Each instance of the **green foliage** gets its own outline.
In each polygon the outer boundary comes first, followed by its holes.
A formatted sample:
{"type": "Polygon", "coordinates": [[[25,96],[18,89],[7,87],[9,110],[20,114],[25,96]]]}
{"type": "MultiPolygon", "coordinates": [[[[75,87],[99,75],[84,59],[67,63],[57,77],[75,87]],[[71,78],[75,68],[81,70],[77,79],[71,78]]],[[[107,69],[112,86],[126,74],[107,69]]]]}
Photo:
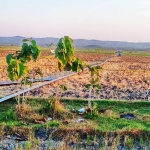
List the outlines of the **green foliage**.
{"type": "Polygon", "coordinates": [[[71,67],[72,71],[76,72],[80,72],[79,71],[84,69],[82,60],[78,58],[76,58],[72,63],[72,69],[71,67]]]}
{"type": "Polygon", "coordinates": [[[24,39],[23,42],[25,43],[23,43],[21,51],[19,53],[18,57],[20,58],[21,57],[26,58],[26,61],[30,61],[31,59],[35,61],[36,61],[36,60],[39,56],[40,55],[40,51],[37,45],[35,40],[29,39],[24,39]]]}
{"type": "Polygon", "coordinates": [[[17,82],[19,78],[23,75],[25,67],[23,63],[22,63],[18,60],[10,58],[12,59],[8,62],[10,62],[7,68],[8,75],[9,77],[12,81],[17,80],[17,82]]]}
{"type": "Polygon", "coordinates": [[[86,83],[85,88],[90,89],[91,85],[92,84],[87,84],[86,83]]]}
{"type": "Polygon", "coordinates": [[[132,148],[134,143],[134,139],[131,137],[126,137],[125,142],[125,147],[130,148],[132,148]]]}
{"type": "Polygon", "coordinates": [[[43,106],[41,110],[40,111],[42,114],[45,113],[47,114],[53,112],[54,109],[53,104],[55,99],[52,97],[51,96],[48,100],[44,100],[43,106]]]}
{"type": "MultiPolygon", "coordinates": [[[[22,45],[22,49],[19,51],[17,51],[13,54],[8,54],[6,57],[6,61],[8,65],[7,69],[8,75],[11,81],[17,80],[17,81],[24,75],[26,77],[28,76],[29,72],[27,66],[25,66],[25,63],[31,60],[31,59],[35,61],[36,61],[36,60],[39,56],[40,55],[40,51],[37,45],[35,40],[29,39],[24,39],[23,41],[24,43],[22,45]]],[[[38,72],[41,76],[41,72],[39,71],[38,72]]]]}
{"type": "Polygon", "coordinates": [[[89,91],[89,95],[88,106],[90,109],[91,105],[91,99],[90,101],[91,96],[90,98],[92,90],[96,89],[100,90],[101,88],[102,87],[98,84],[99,78],[98,79],[99,75],[99,70],[102,68],[99,66],[92,66],[94,67],[87,65],[86,65],[89,70],[89,71],[91,74],[91,78],[90,82],[89,80],[90,84],[89,83],[85,85],[85,89],[86,87],[89,91]]]}
{"type": "Polygon", "coordinates": [[[70,37],[66,36],[63,37],[65,38],[60,38],[55,51],[55,57],[59,58],[58,59],[58,63],[57,64],[59,71],[65,70],[68,71],[73,71],[77,72],[81,70],[83,70],[83,63],[81,59],[75,57],[74,54],[74,49],[73,44],[72,46],[73,41],[70,37]]]}
{"type": "Polygon", "coordinates": [[[59,127],[59,123],[56,121],[49,121],[51,122],[47,122],[46,125],[48,127],[59,127]]]}
{"type": "Polygon", "coordinates": [[[93,115],[98,115],[98,103],[94,102],[93,103],[93,115]]]}
{"type": "Polygon", "coordinates": [[[87,84],[86,83],[85,88],[89,90],[91,88],[93,89],[91,90],[95,89],[100,90],[101,88],[102,87],[98,84],[96,83],[100,80],[99,79],[97,76],[96,78],[92,77],[93,78],[89,81],[90,83],[91,84],[87,84]]]}
{"type": "Polygon", "coordinates": [[[25,150],[31,150],[32,148],[32,142],[30,141],[25,141],[24,146],[25,150]]]}
{"type": "Polygon", "coordinates": [[[11,59],[12,59],[13,54],[9,54],[6,56],[6,60],[7,64],[10,64],[11,59]]]}
{"type": "Polygon", "coordinates": [[[64,85],[60,85],[59,87],[61,88],[63,92],[67,91],[67,87],[64,85]]]}
{"type": "Polygon", "coordinates": [[[0,122],[1,122],[5,121],[3,122],[7,121],[5,122],[10,121],[14,121],[18,118],[17,117],[13,110],[11,109],[9,109],[5,112],[1,113],[0,118],[0,122]]]}
{"type": "MultiPolygon", "coordinates": [[[[55,57],[58,58],[57,66],[60,72],[61,71],[63,70],[68,71],[79,72],[81,69],[83,72],[84,67],[83,63],[81,59],[75,57],[74,54],[74,49],[73,44],[72,46],[73,41],[70,37],[66,36],[63,36],[65,37],[59,39],[59,41],[55,50],[55,57]]],[[[86,66],[89,70],[91,74],[91,77],[90,84],[87,84],[84,86],[88,89],[90,89],[89,92],[90,94],[88,95],[91,95],[91,87],[93,89],[98,88],[96,89],[101,89],[101,86],[98,84],[97,83],[99,79],[98,80],[99,73],[99,69],[101,69],[101,67],[99,66],[94,66],[86,65],[86,66]],[[96,75],[96,79],[95,77],[96,75]]],[[[89,101],[88,103],[90,108],[91,104],[90,100],[89,99],[89,101]]]]}
{"type": "Polygon", "coordinates": [[[99,76],[99,70],[102,69],[100,66],[92,66],[94,67],[87,65],[88,68],[91,73],[91,77],[95,76],[93,75],[99,76]]]}

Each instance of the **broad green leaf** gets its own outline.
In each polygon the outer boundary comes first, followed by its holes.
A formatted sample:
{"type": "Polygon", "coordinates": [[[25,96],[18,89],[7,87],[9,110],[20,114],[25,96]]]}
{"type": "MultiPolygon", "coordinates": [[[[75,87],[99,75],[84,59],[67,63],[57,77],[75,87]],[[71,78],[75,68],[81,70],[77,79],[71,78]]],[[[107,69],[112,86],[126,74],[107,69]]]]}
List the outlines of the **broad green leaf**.
{"type": "Polygon", "coordinates": [[[65,71],[70,71],[72,69],[71,64],[67,63],[64,68],[65,71]]]}
{"type": "Polygon", "coordinates": [[[74,62],[74,59],[75,58],[74,53],[74,48],[72,44],[72,39],[67,36],[63,36],[65,37],[59,39],[57,46],[57,48],[55,50],[55,57],[57,57],[59,62],[61,62],[61,63],[63,67],[63,68],[60,69],[64,70],[62,69],[66,70],[70,70],[70,64],[75,72],[76,70],[77,72],[78,67],[78,63],[77,65],[78,62],[74,62]],[[73,65],[73,61],[74,63],[73,65]]]}
{"type": "Polygon", "coordinates": [[[9,71],[8,76],[11,81],[14,81],[14,74],[11,72],[10,73],[9,71]]]}
{"type": "Polygon", "coordinates": [[[37,52],[38,52],[36,47],[31,46],[33,47],[31,47],[31,52],[34,54],[38,55],[37,52]]]}
{"type": "Polygon", "coordinates": [[[77,72],[78,70],[78,62],[75,60],[72,64],[72,71],[77,72]]]}
{"type": "Polygon", "coordinates": [[[58,53],[60,50],[60,48],[58,46],[55,50],[55,57],[58,57],[58,53]]]}
{"type": "Polygon", "coordinates": [[[100,66],[95,66],[95,69],[102,69],[102,67],[100,66]]]}
{"type": "Polygon", "coordinates": [[[62,71],[64,67],[62,63],[59,61],[57,62],[57,66],[60,72],[61,71],[62,71]]]}
{"type": "Polygon", "coordinates": [[[31,40],[31,45],[34,47],[36,47],[36,41],[35,40],[31,40]]]}
{"type": "Polygon", "coordinates": [[[25,68],[23,64],[24,63],[18,63],[17,66],[17,73],[20,78],[23,74],[24,70],[24,68],[25,68]]]}
{"type": "Polygon", "coordinates": [[[13,68],[13,66],[12,65],[8,65],[7,69],[8,73],[12,72],[13,68]]]}
{"type": "Polygon", "coordinates": [[[12,59],[13,54],[9,54],[6,56],[6,60],[7,64],[10,64],[11,59],[12,59]]]}
{"type": "Polygon", "coordinates": [[[25,63],[27,59],[25,57],[21,57],[19,58],[22,63],[25,63]]]}
{"type": "Polygon", "coordinates": [[[11,59],[10,63],[11,65],[15,65],[17,61],[15,59],[11,59]]]}
{"type": "Polygon", "coordinates": [[[92,84],[87,84],[86,83],[85,88],[89,89],[91,85],[92,84]]]}
{"type": "Polygon", "coordinates": [[[61,62],[65,67],[65,65],[67,62],[65,58],[65,56],[63,52],[59,52],[58,55],[59,62],[60,60],[61,62]]]}
{"type": "Polygon", "coordinates": [[[26,51],[30,48],[29,47],[27,43],[23,43],[22,46],[22,50],[20,51],[24,52],[28,52],[26,51]]]}
{"type": "Polygon", "coordinates": [[[102,87],[98,84],[93,85],[93,88],[96,88],[100,90],[101,88],[102,87]]]}

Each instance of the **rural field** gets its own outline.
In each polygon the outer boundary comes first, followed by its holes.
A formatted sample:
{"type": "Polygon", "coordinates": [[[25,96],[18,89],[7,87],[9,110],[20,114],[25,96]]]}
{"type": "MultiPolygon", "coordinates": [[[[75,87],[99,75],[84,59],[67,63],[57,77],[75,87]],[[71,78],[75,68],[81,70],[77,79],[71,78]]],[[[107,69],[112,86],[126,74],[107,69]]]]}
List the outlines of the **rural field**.
{"type": "MultiPolygon", "coordinates": [[[[0,139],[2,139],[0,143],[0,149],[8,148],[16,149],[25,149],[29,150],[36,149],[85,149],[97,149],[124,150],[121,148],[130,149],[150,149],[150,66],[150,51],[123,51],[122,56],[118,56],[115,50],[94,50],[84,49],[84,50],[75,50],[75,56],[83,60],[83,64],[96,65],[100,65],[100,66],[97,84],[101,86],[101,89],[92,88],[90,93],[88,88],[86,88],[86,84],[90,83],[91,78],[91,74],[88,68],[86,68],[82,71],[62,79],[54,81],[29,91],[20,96],[22,103],[19,112],[16,98],[12,98],[0,103],[0,139]],[[63,91],[59,88],[62,85],[68,88],[63,91]],[[88,104],[89,98],[92,105],[91,109],[88,108],[88,104]],[[59,102],[55,100],[59,97],[59,102]]],[[[43,48],[41,55],[36,62],[32,61],[27,63],[30,77],[36,79],[41,79],[41,77],[34,71],[39,67],[44,77],[53,80],[71,74],[71,71],[59,71],[57,65],[57,60],[51,52],[45,48],[43,48]]],[[[4,48],[0,48],[0,83],[8,82],[10,80],[7,71],[7,67],[6,56],[11,53],[15,52],[20,47],[6,47],[4,48]]],[[[8,95],[16,93],[22,89],[30,88],[29,85],[23,86],[16,84],[0,84],[0,97],[3,98],[8,95]]],[[[38,85],[49,81],[36,81],[31,87],[38,85]]]]}

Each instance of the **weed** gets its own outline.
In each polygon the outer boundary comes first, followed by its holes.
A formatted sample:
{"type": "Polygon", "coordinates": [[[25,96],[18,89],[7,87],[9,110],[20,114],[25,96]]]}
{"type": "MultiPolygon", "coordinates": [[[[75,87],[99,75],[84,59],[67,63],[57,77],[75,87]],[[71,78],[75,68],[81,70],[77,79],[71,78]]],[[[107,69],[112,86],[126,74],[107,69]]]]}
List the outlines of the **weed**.
{"type": "Polygon", "coordinates": [[[25,141],[24,146],[25,150],[32,150],[32,145],[31,141],[25,141]]]}
{"type": "Polygon", "coordinates": [[[135,140],[131,137],[126,136],[125,141],[125,147],[129,148],[133,147],[134,141],[135,140]]]}
{"type": "Polygon", "coordinates": [[[46,123],[47,128],[50,127],[58,127],[59,125],[60,124],[56,121],[50,121],[46,123]]]}
{"type": "Polygon", "coordinates": [[[0,120],[1,122],[6,121],[4,122],[12,121],[16,121],[17,119],[17,117],[13,110],[14,109],[8,109],[7,111],[2,113],[0,116],[0,120]]]}

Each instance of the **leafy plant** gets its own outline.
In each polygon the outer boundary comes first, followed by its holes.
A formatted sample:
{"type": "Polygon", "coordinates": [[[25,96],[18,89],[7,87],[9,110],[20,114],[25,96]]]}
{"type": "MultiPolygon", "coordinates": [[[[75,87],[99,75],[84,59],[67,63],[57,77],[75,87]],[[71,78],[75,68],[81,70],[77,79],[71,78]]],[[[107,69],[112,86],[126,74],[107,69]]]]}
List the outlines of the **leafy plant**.
{"type": "Polygon", "coordinates": [[[86,87],[89,91],[89,92],[88,107],[91,108],[92,107],[91,104],[91,94],[92,90],[96,89],[100,90],[101,88],[102,87],[98,84],[99,78],[98,79],[99,75],[99,70],[102,68],[99,66],[94,66],[92,67],[88,65],[87,66],[91,74],[91,78],[89,82],[91,83],[85,85],[85,89],[86,87]]]}
{"type": "Polygon", "coordinates": [[[0,121],[2,122],[3,121],[13,121],[11,120],[15,121],[17,117],[16,116],[16,115],[13,110],[14,109],[8,109],[7,111],[2,113],[0,117],[0,121]]]}
{"type": "Polygon", "coordinates": [[[95,102],[93,102],[93,115],[98,115],[98,104],[95,102]]]}
{"type": "Polygon", "coordinates": [[[77,72],[81,70],[83,70],[83,63],[81,59],[75,57],[74,53],[74,49],[73,44],[72,46],[73,41],[69,36],[65,36],[62,38],[60,38],[55,51],[55,57],[58,58],[57,66],[58,66],[59,71],[65,70],[66,71],[72,71],[77,72]]]}
{"type": "Polygon", "coordinates": [[[91,78],[90,83],[85,85],[86,88],[89,89],[89,94],[88,107],[91,108],[91,93],[93,89],[99,89],[102,87],[97,83],[99,80],[99,69],[101,69],[101,67],[99,66],[93,66],[93,67],[89,65],[84,65],[81,59],[80,58],[76,58],[74,54],[74,49],[73,44],[72,46],[73,41],[69,36],[65,36],[62,38],[60,38],[59,43],[58,41],[57,47],[55,51],[55,57],[58,58],[57,66],[58,66],[59,71],[69,71],[78,72],[82,70],[83,72],[84,67],[87,67],[89,70],[91,74],[91,78]]]}
{"type": "MultiPolygon", "coordinates": [[[[12,54],[8,54],[6,57],[6,61],[8,65],[7,69],[8,75],[11,81],[18,81],[22,87],[22,84],[26,85],[27,84],[31,84],[30,80],[28,80],[29,78],[29,70],[26,64],[27,62],[32,61],[30,60],[36,61],[37,59],[40,55],[40,51],[36,43],[36,41],[31,39],[32,38],[28,38],[23,40],[22,49],[20,51],[16,51],[16,52],[12,54]]],[[[19,108],[20,111],[20,95],[18,94],[18,98],[17,100],[19,108]]],[[[38,72],[41,76],[41,73],[38,69],[38,72]]],[[[18,87],[18,91],[19,93],[19,85],[18,87]]]]}
{"type": "MultiPolygon", "coordinates": [[[[57,46],[55,50],[55,57],[58,58],[57,67],[59,71],[69,71],[78,72],[84,68],[83,63],[81,59],[75,57],[74,53],[73,40],[68,36],[64,36],[64,37],[59,39],[57,46]]],[[[61,88],[61,93],[59,98],[58,93],[58,86],[57,88],[55,104],[56,104],[55,106],[56,108],[56,105],[60,105],[60,102],[59,102],[63,91],[64,93],[67,89],[68,88],[64,85],[60,85],[59,88],[61,88]]],[[[60,108],[62,108],[61,106],[60,108]]]]}

